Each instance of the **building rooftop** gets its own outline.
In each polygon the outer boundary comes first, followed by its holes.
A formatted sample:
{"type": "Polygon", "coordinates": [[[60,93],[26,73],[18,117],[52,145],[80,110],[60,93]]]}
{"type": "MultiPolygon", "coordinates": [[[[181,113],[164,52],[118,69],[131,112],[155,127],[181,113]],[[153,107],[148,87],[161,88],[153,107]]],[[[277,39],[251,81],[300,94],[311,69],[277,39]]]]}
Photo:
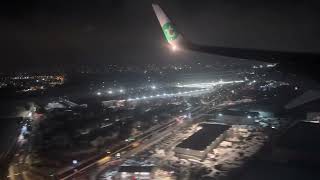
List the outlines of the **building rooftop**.
{"type": "Polygon", "coordinates": [[[188,138],[184,140],[179,144],[178,143],[177,147],[182,148],[188,148],[194,150],[205,150],[207,146],[208,146],[218,137],[224,132],[230,128],[230,125],[211,123],[203,123],[202,125],[201,123],[202,129],[198,131],[192,135],[188,138]]]}
{"type": "Polygon", "coordinates": [[[138,172],[151,172],[154,167],[155,166],[120,166],[119,170],[117,171],[120,172],[127,172],[131,173],[138,172]]]}
{"type": "Polygon", "coordinates": [[[287,130],[283,136],[281,136],[277,144],[278,147],[305,152],[319,152],[320,150],[320,124],[318,123],[308,122],[302,121],[297,123],[287,130]]]}
{"type": "Polygon", "coordinates": [[[227,109],[229,110],[223,110],[218,113],[220,113],[224,115],[239,116],[247,116],[249,115],[255,117],[255,116],[259,116],[259,113],[257,112],[251,112],[243,111],[235,110],[231,110],[227,109]]]}

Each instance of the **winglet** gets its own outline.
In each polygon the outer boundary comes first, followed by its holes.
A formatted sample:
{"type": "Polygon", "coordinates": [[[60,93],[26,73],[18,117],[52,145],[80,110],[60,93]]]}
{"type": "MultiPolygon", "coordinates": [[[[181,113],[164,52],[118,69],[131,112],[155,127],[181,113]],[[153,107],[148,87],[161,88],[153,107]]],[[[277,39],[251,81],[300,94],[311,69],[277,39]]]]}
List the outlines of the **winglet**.
{"type": "Polygon", "coordinates": [[[181,34],[176,30],[176,28],[164,12],[160,7],[160,6],[156,4],[152,4],[153,9],[156,15],[166,39],[172,47],[174,51],[179,45],[182,40],[183,39],[181,34]]]}

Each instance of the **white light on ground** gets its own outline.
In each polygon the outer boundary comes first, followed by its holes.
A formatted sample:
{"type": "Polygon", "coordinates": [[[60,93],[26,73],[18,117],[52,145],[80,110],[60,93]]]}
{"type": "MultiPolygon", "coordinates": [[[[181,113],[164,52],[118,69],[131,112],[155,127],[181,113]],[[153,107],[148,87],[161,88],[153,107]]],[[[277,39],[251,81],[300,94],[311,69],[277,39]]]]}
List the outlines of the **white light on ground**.
{"type": "Polygon", "coordinates": [[[27,126],[25,125],[24,124],[21,130],[22,133],[26,133],[27,131],[27,126]]]}
{"type": "Polygon", "coordinates": [[[222,117],[224,115],[221,113],[219,113],[218,116],[222,117]]]}
{"type": "Polygon", "coordinates": [[[244,82],[243,80],[233,81],[225,81],[221,80],[217,82],[200,83],[189,84],[181,85],[183,84],[178,84],[177,87],[182,87],[197,88],[211,88],[218,85],[231,84],[236,83],[240,83],[244,82]]]}
{"type": "Polygon", "coordinates": [[[248,114],[247,118],[250,119],[253,117],[249,115],[248,114]]]}
{"type": "Polygon", "coordinates": [[[77,160],[73,160],[72,162],[75,166],[78,162],[77,160]]]}

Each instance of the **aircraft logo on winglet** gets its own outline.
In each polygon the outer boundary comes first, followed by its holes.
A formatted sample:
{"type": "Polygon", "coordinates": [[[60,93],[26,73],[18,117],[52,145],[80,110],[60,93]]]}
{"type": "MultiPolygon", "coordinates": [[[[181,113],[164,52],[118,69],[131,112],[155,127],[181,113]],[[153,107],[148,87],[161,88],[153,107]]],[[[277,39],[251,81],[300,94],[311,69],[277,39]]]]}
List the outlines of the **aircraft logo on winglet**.
{"type": "Polygon", "coordinates": [[[162,28],[165,36],[168,42],[177,39],[178,35],[179,35],[176,31],[173,25],[171,25],[173,24],[169,22],[165,24],[164,24],[162,28]]]}

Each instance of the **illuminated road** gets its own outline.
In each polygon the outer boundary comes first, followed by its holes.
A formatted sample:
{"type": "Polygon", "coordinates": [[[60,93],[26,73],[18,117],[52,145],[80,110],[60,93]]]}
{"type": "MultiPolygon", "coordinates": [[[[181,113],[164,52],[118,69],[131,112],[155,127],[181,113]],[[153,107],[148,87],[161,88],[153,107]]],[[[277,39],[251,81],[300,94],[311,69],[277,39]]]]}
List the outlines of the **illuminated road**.
{"type": "Polygon", "coordinates": [[[116,150],[110,152],[106,152],[104,156],[100,156],[100,158],[94,161],[90,161],[82,163],[81,163],[75,168],[68,169],[65,171],[58,174],[58,179],[64,180],[76,178],[77,179],[81,179],[81,177],[86,176],[87,176],[88,172],[94,170],[92,171],[96,171],[100,169],[103,169],[109,165],[108,163],[115,157],[117,153],[122,153],[127,152],[133,149],[134,149],[134,144],[138,142],[139,143],[153,136],[153,135],[170,128],[170,132],[171,130],[170,126],[171,127],[175,127],[176,123],[177,124],[176,120],[171,120],[171,121],[161,126],[154,129],[150,132],[145,133],[137,138],[133,143],[130,143],[116,150]]]}
{"type": "Polygon", "coordinates": [[[24,119],[23,123],[17,132],[16,138],[14,140],[10,140],[13,142],[10,154],[12,154],[13,157],[8,165],[8,173],[6,177],[6,179],[15,180],[42,180],[47,179],[45,175],[36,170],[38,168],[33,168],[26,163],[26,157],[28,153],[31,146],[30,139],[24,137],[25,133],[26,134],[31,132],[27,132],[27,126],[31,124],[34,128],[34,124],[38,122],[39,119],[36,117],[32,115],[35,110],[26,111],[21,114],[24,119]]]}
{"type": "MultiPolygon", "coordinates": [[[[173,126],[169,128],[168,128],[161,132],[157,131],[150,135],[150,139],[146,139],[141,145],[125,153],[121,156],[121,160],[123,161],[135,155],[136,154],[140,153],[163,140],[163,139],[167,137],[175,130],[181,126],[173,126]]],[[[97,179],[98,176],[108,169],[108,165],[104,166],[101,166],[96,170],[94,172],[90,172],[90,179],[97,179]]]]}

